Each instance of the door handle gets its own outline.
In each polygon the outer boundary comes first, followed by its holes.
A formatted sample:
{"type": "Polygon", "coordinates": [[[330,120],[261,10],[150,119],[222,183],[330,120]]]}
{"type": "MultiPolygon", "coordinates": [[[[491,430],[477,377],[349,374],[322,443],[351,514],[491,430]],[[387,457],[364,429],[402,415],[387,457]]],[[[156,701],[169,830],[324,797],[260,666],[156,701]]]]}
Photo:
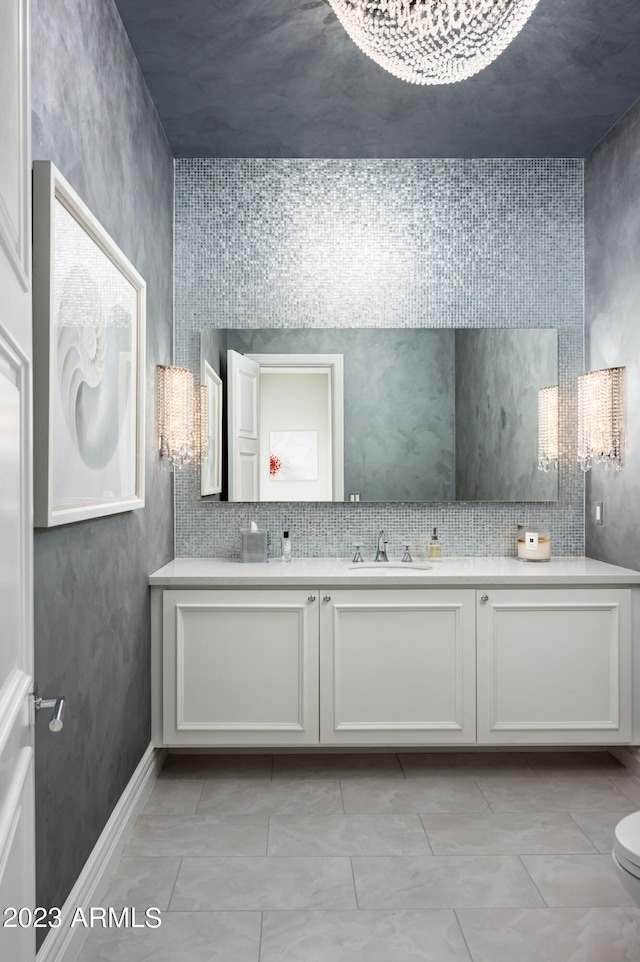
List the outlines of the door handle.
{"type": "Polygon", "coordinates": [[[52,708],[53,710],[49,723],[49,729],[55,733],[59,732],[63,727],[63,721],[62,717],[65,703],[65,696],[59,696],[55,698],[45,699],[38,696],[38,692],[37,685],[34,685],[33,697],[34,699],[34,708],[36,712],[42,709],[48,708],[52,708]]]}

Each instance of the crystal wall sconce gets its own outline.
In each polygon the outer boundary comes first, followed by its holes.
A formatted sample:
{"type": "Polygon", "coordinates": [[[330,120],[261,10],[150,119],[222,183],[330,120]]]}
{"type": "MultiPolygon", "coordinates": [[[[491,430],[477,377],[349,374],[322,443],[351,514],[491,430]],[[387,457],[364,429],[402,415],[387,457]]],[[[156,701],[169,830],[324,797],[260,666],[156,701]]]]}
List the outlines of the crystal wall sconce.
{"type": "Polygon", "coordinates": [[[538,469],[545,472],[557,470],[559,453],[558,442],[558,384],[539,389],[538,394],[538,469]]]}
{"type": "Polygon", "coordinates": [[[594,463],[603,462],[607,468],[612,466],[619,471],[622,465],[624,421],[625,381],[626,368],[616,367],[587,372],[578,378],[578,444],[577,459],[583,471],[588,471],[594,463]]]}
{"type": "Polygon", "coordinates": [[[157,365],[156,370],[156,392],[157,442],[160,459],[172,470],[197,462],[204,452],[202,436],[207,437],[207,425],[201,422],[206,416],[207,405],[203,404],[201,396],[204,388],[195,387],[192,372],[186,368],[157,365]]]}

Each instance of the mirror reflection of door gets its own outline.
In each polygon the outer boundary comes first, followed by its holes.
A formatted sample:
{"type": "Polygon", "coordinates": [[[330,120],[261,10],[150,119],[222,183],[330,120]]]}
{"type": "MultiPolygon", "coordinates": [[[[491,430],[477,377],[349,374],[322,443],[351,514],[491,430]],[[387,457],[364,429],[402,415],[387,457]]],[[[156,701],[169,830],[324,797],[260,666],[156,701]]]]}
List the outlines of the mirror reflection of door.
{"type": "Polygon", "coordinates": [[[229,501],[260,501],[258,476],[260,364],[230,349],[227,354],[228,400],[228,445],[229,501]]]}
{"type": "Polygon", "coordinates": [[[342,357],[338,355],[243,355],[228,351],[229,434],[230,500],[291,501],[320,501],[343,500],[343,444],[342,357]]]}

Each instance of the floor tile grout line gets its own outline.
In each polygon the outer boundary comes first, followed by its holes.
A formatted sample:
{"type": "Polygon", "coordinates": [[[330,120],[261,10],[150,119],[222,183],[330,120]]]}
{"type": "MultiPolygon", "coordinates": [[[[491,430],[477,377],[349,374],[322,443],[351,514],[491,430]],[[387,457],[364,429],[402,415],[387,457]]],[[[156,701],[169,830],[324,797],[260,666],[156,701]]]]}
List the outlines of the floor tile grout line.
{"type": "Polygon", "coordinates": [[[471,852],[434,852],[427,834],[426,840],[430,848],[429,852],[419,851],[407,853],[387,853],[338,852],[330,854],[277,854],[269,853],[237,854],[229,853],[206,855],[187,853],[154,854],[123,856],[120,861],[186,858],[194,860],[205,859],[246,859],[267,858],[271,860],[287,859],[291,860],[360,858],[367,859],[395,859],[438,858],[443,860],[458,859],[520,858],[525,857],[556,857],[561,858],[575,856],[592,858],[596,856],[609,858],[610,852],[601,852],[596,849],[587,852],[572,850],[527,851],[515,852],[511,851],[471,852]]]}
{"type": "Polygon", "coordinates": [[[260,914],[260,928],[258,944],[258,957],[257,962],[260,962],[262,954],[262,942],[263,936],[264,918],[265,910],[262,910],[260,914]]]}
{"type": "MultiPolygon", "coordinates": [[[[439,858],[444,859],[467,858],[515,858],[519,856],[510,853],[491,853],[484,855],[433,855],[423,852],[408,854],[383,854],[379,855],[363,854],[357,852],[328,855],[280,855],[274,854],[266,856],[260,853],[248,855],[221,854],[213,855],[181,854],[154,856],[136,856],[132,858],[175,858],[195,860],[205,859],[209,860],[224,859],[262,859],[267,858],[271,861],[288,859],[289,860],[344,860],[352,858],[371,859],[394,859],[439,858]]],[[[556,853],[560,855],[583,854],[591,855],[594,853],[556,853]]],[[[554,855],[555,853],[543,853],[554,855]]]]}
{"type": "Polygon", "coordinates": [[[487,806],[488,810],[488,813],[494,814],[498,814],[492,807],[490,803],[486,797],[482,789],[478,783],[478,778],[474,778],[474,783],[477,789],[480,793],[484,802],[487,806]]]}
{"type": "MultiPolygon", "coordinates": [[[[613,777],[620,777],[618,776],[613,776],[609,775],[608,779],[614,790],[618,791],[632,804],[638,803],[638,799],[633,799],[629,794],[628,796],[623,787],[618,788],[618,786],[612,781],[613,777]]],[[[635,775],[631,778],[635,780],[635,775]]],[[[640,785],[638,787],[640,790],[640,785]]]]}
{"type": "Polygon", "coordinates": [[[194,814],[198,815],[198,811],[201,801],[202,803],[202,797],[204,793],[205,785],[205,781],[203,780],[202,779],[201,788],[196,805],[196,810],[194,814]]]}
{"type": "Polygon", "coordinates": [[[484,912],[503,911],[549,912],[553,913],[596,910],[612,911],[625,911],[636,917],[640,925],[640,908],[636,905],[595,905],[549,906],[545,904],[533,906],[496,905],[492,906],[479,905],[475,906],[440,906],[412,908],[375,908],[353,909],[317,907],[299,908],[232,908],[181,908],[177,910],[166,910],[172,915],[201,913],[207,915],[226,914],[230,912],[243,914],[272,913],[288,914],[301,912],[330,914],[361,913],[383,914],[400,912],[423,913],[441,912],[476,911],[484,912]]]}
{"type": "Polygon", "coordinates": [[[183,857],[179,857],[180,859],[178,867],[169,898],[167,902],[167,910],[165,911],[170,911],[170,907],[172,899],[173,899],[178,878],[182,867],[183,857]]]}
{"type": "Polygon", "coordinates": [[[342,784],[342,780],[340,780],[338,784],[339,784],[340,795],[342,808],[342,814],[347,815],[346,809],[345,806],[343,788],[342,784]]]}
{"type": "MultiPolygon", "coordinates": [[[[419,820],[425,835],[426,839],[431,855],[434,856],[435,854],[427,829],[424,823],[422,814],[418,814],[417,816],[419,820]]],[[[423,813],[426,815],[429,813],[423,813]]]]}
{"type": "MultiPolygon", "coordinates": [[[[567,811],[567,815],[577,827],[580,832],[581,832],[592,847],[595,853],[602,854],[593,841],[587,834],[586,832],[573,816],[573,814],[571,811],[567,811]]],[[[590,811],[585,814],[592,814],[590,811]]]]}
{"type": "Polygon", "coordinates": [[[472,952],[470,947],[460,919],[458,915],[459,908],[453,908],[452,910],[454,915],[463,940],[467,951],[469,956],[470,962],[475,962],[475,958],[472,952]]]}
{"type": "Polygon", "coordinates": [[[356,882],[355,878],[355,874],[353,860],[353,856],[349,857],[352,878],[356,907],[356,911],[360,911],[360,907],[359,902],[356,882]]]}
{"type": "Polygon", "coordinates": [[[553,908],[547,902],[542,892],[536,883],[523,860],[523,856],[519,855],[517,857],[524,870],[531,881],[531,882],[543,901],[544,907],[553,908]]]}

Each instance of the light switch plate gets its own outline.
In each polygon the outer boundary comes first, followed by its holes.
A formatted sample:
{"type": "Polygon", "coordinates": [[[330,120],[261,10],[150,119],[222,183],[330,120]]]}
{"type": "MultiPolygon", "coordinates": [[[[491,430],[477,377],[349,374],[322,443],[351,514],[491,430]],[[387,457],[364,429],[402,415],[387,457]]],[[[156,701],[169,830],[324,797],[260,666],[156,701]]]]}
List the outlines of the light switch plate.
{"type": "Polygon", "coordinates": [[[599,502],[596,502],[595,509],[595,523],[598,525],[604,525],[604,506],[602,501],[599,502]]]}

